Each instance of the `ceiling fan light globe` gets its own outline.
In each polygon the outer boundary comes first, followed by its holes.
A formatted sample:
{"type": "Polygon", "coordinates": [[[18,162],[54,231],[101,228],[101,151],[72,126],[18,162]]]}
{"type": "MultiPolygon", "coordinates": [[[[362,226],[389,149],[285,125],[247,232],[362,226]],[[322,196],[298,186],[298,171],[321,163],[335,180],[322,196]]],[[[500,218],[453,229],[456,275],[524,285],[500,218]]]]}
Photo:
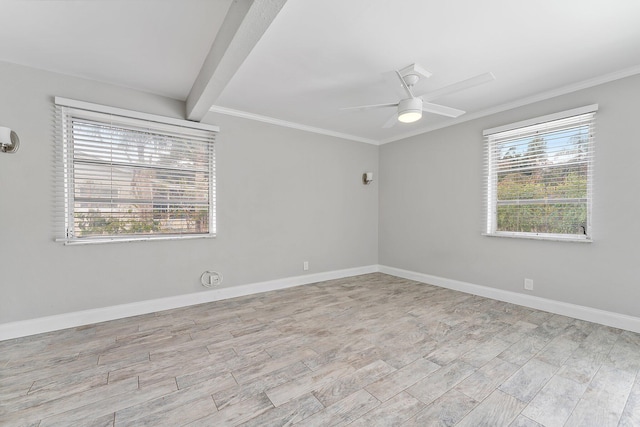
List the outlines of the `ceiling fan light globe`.
{"type": "Polygon", "coordinates": [[[418,98],[409,98],[401,101],[398,105],[398,121],[405,123],[412,123],[421,119],[422,115],[422,100],[418,98]]]}
{"type": "Polygon", "coordinates": [[[412,123],[417,121],[421,119],[423,113],[419,110],[416,111],[410,110],[402,112],[398,116],[398,121],[405,123],[412,123]]]}

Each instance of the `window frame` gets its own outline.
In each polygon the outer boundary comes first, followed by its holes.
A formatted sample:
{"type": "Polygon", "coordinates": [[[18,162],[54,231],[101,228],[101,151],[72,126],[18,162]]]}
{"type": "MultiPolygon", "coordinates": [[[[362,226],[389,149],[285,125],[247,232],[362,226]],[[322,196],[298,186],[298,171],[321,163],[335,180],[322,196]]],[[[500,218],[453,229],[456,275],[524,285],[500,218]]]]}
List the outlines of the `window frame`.
{"type": "MultiPolygon", "coordinates": [[[[595,116],[598,110],[598,103],[583,107],[577,108],[484,130],[483,135],[485,140],[484,151],[485,160],[484,171],[485,177],[483,182],[484,190],[484,210],[485,220],[482,235],[492,237],[501,237],[589,243],[593,241],[592,224],[593,184],[595,125],[595,116]],[[558,132],[562,131],[558,124],[564,120],[587,115],[592,115],[588,122],[590,127],[588,140],[586,144],[588,150],[586,194],[586,228],[582,234],[525,232],[521,231],[498,231],[498,167],[495,163],[496,159],[495,155],[496,139],[504,138],[505,134],[528,128],[539,127],[541,132],[545,130],[553,132],[553,127],[559,127],[558,132]]],[[[567,199],[556,199],[560,201],[577,200],[582,198],[569,198],[567,199]]],[[[577,123],[565,129],[577,128],[581,125],[577,123]]],[[[538,199],[520,199],[524,200],[531,200],[538,204],[538,199]]],[[[519,203],[508,203],[508,205],[516,205],[519,203]]]]}
{"type": "MultiPolygon", "coordinates": [[[[161,240],[208,238],[216,237],[216,192],[215,137],[220,128],[216,126],[106,106],[63,98],[55,97],[54,101],[56,120],[56,137],[54,138],[56,187],[55,207],[56,217],[56,241],[66,245],[161,240]],[[197,233],[182,233],[161,232],[156,234],[150,233],[117,233],[105,235],[81,236],[74,236],[74,221],[78,213],[75,206],[74,186],[76,182],[74,152],[74,142],[71,132],[71,122],[74,118],[78,120],[88,120],[130,132],[127,125],[147,129],[151,134],[170,135],[183,139],[195,139],[207,148],[206,166],[208,170],[208,202],[205,206],[208,217],[208,231],[197,233]]],[[[165,170],[160,166],[144,165],[144,170],[165,170]]],[[[155,217],[155,201],[150,212],[155,217]]]]}

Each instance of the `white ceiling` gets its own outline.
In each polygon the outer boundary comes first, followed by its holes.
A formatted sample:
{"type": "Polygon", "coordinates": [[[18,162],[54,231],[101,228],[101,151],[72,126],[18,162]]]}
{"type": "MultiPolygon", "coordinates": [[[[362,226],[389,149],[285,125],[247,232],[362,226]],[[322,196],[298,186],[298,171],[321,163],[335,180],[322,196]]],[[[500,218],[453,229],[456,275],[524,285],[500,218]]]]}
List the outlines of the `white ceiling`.
{"type": "Polygon", "coordinates": [[[200,69],[227,11],[230,1],[183,0],[0,0],[0,60],[128,87],[179,99],[185,99],[200,69]]]}
{"type": "MultiPolygon", "coordinates": [[[[219,86],[207,103],[217,111],[297,126],[374,143],[387,142],[563,92],[620,77],[640,73],[640,0],[447,0],[276,0],[285,5],[274,18],[259,16],[245,20],[245,33],[267,18],[266,32],[255,43],[243,41],[247,56],[236,54],[230,78],[200,72],[208,57],[212,62],[221,58],[210,53],[211,45],[230,35],[220,30],[232,0],[0,0],[0,60],[110,83],[184,100],[192,96],[199,74],[205,74],[208,83],[219,86]],[[417,85],[416,92],[430,91],[485,72],[493,72],[496,81],[431,101],[467,111],[460,119],[453,119],[426,113],[419,122],[382,129],[382,125],[395,110],[343,111],[339,107],[396,102],[400,99],[399,85],[384,76],[415,61],[434,74],[417,85]]],[[[268,3],[274,0],[254,0],[254,4],[268,3]]]]}

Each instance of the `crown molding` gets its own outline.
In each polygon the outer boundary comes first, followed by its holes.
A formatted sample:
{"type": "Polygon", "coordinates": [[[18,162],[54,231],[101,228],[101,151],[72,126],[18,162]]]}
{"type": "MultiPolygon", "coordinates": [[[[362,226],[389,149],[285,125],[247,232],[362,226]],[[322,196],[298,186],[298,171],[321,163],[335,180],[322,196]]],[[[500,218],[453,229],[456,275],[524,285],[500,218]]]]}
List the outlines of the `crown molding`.
{"type": "Polygon", "coordinates": [[[459,124],[505,111],[513,109],[592,87],[613,81],[640,74],[640,65],[638,65],[590,79],[564,86],[511,102],[464,115],[440,124],[424,127],[389,138],[380,140],[376,140],[305,125],[280,119],[214,105],[208,110],[212,112],[243,118],[324,135],[336,137],[343,139],[375,145],[383,145],[459,124]]]}
{"type": "Polygon", "coordinates": [[[379,141],[348,134],[342,133],[320,128],[305,125],[297,123],[279,119],[224,107],[213,105],[209,110],[210,112],[223,114],[257,121],[295,129],[349,140],[359,142],[375,145],[380,145],[379,141]]]}

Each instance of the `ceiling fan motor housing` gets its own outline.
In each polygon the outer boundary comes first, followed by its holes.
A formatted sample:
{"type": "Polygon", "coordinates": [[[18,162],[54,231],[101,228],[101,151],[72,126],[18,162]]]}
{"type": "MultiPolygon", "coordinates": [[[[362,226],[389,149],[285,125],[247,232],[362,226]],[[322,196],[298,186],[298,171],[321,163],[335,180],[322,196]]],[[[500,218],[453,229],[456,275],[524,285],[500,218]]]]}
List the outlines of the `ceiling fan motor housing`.
{"type": "Polygon", "coordinates": [[[398,120],[404,123],[410,123],[414,122],[418,120],[422,117],[422,100],[419,98],[408,98],[400,101],[398,105],[398,120]]]}

